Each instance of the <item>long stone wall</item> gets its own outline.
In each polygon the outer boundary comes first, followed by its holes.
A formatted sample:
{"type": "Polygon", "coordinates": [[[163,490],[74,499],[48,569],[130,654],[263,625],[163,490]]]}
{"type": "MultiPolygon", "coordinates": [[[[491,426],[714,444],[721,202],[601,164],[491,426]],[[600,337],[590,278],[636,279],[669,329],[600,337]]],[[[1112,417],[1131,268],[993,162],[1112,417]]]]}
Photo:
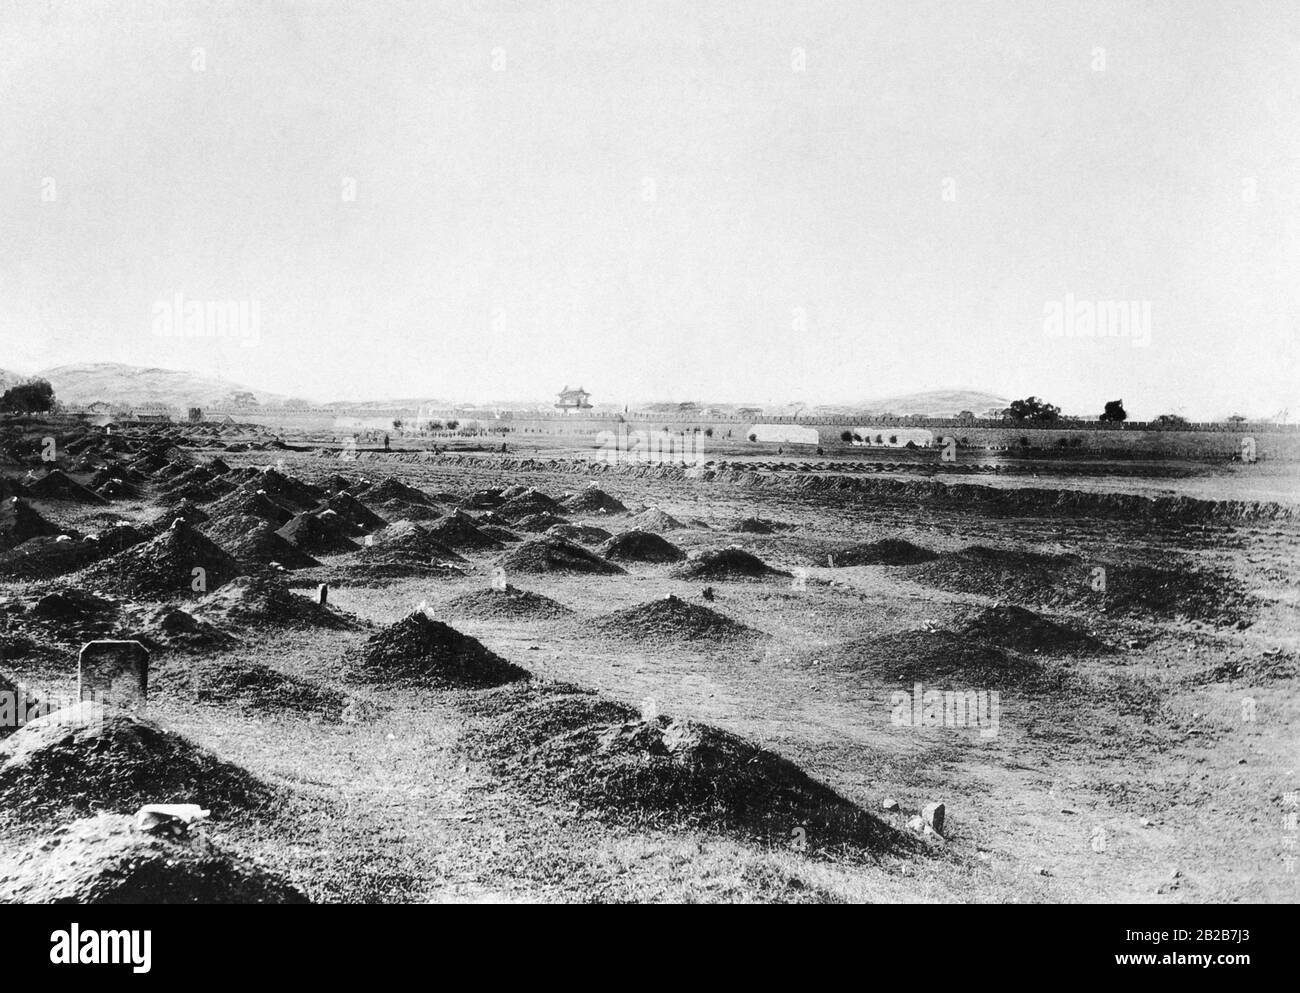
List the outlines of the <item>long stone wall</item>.
{"type": "MultiPolygon", "coordinates": [[[[1001,449],[1022,447],[1071,449],[1082,452],[1202,458],[1229,458],[1241,454],[1244,438],[1253,439],[1258,459],[1300,461],[1300,425],[1203,423],[1174,427],[1151,423],[1068,422],[1051,425],[1031,421],[1017,424],[949,418],[891,418],[763,417],[751,420],[731,416],[693,417],[676,414],[564,414],[510,412],[491,420],[460,411],[454,415],[463,422],[475,421],[488,436],[507,441],[562,439],[599,445],[603,432],[666,430],[673,434],[699,434],[703,446],[745,446],[756,425],[796,425],[817,430],[818,444],[827,450],[855,447],[841,439],[845,431],[881,439],[881,448],[896,447],[928,430],[935,441],[953,436],[962,447],[1001,449]]],[[[204,410],[210,420],[229,414],[236,419],[276,428],[344,432],[360,429],[391,430],[392,419],[413,423],[416,409],[309,408],[305,409],[204,410]]],[[[809,447],[785,441],[797,450],[809,447]]]]}

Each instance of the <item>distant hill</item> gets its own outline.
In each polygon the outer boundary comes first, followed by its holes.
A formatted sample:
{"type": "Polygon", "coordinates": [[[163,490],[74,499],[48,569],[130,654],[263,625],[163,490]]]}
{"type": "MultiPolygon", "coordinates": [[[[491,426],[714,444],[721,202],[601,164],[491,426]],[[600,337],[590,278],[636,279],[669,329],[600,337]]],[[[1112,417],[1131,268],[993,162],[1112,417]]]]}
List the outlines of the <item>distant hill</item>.
{"type": "Polygon", "coordinates": [[[991,409],[1003,409],[1010,405],[1010,400],[984,391],[969,389],[952,389],[927,391],[871,399],[847,406],[828,406],[815,408],[818,414],[867,413],[890,413],[901,416],[914,415],[927,415],[933,417],[951,417],[963,411],[969,411],[976,415],[982,415],[991,409]]]}
{"type": "Polygon", "coordinates": [[[213,405],[237,392],[251,392],[261,403],[280,403],[284,396],[213,377],[208,377],[185,371],[134,366],[118,363],[88,363],[50,367],[34,374],[49,380],[58,399],[64,403],[81,404],[100,400],[112,403],[134,404],[156,402],[182,409],[188,406],[213,405]]]}
{"type": "Polygon", "coordinates": [[[24,381],[27,377],[11,370],[0,369],[0,391],[5,390],[24,381]]]}

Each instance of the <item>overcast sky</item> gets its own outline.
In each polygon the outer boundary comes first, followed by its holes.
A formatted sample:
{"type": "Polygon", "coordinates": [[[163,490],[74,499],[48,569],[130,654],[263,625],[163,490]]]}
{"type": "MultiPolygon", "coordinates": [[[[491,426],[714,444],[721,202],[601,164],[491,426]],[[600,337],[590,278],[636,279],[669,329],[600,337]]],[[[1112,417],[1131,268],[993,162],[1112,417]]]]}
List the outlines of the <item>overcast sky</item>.
{"type": "Polygon", "coordinates": [[[1300,412],[1300,2],[842,2],[418,2],[0,3],[0,367],[29,371],[68,362],[107,361],[190,369],[304,397],[542,398],[579,381],[600,401],[671,399],[840,402],[922,389],[970,385],[1010,397],[1037,394],[1079,413],[1121,396],[1133,415],[1300,412]],[[186,301],[241,300],[257,306],[257,341],[158,335],[156,302],[186,301]],[[1050,336],[1046,317],[1069,296],[1076,308],[1106,300],[1150,304],[1150,341],[1050,336]]]}

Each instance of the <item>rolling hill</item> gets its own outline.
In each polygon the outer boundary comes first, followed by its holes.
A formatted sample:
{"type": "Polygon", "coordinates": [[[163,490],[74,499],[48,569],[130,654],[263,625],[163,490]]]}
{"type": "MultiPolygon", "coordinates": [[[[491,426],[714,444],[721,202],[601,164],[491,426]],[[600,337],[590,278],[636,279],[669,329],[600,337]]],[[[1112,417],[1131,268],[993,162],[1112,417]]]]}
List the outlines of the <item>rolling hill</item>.
{"type": "Polygon", "coordinates": [[[208,377],[185,371],[134,366],[118,363],[86,363],[53,367],[41,370],[35,374],[50,381],[59,400],[73,404],[88,403],[99,400],[114,403],[134,404],[156,402],[179,408],[194,405],[212,405],[236,392],[251,391],[261,403],[278,403],[284,399],[282,395],[252,388],[214,377],[208,377]]]}

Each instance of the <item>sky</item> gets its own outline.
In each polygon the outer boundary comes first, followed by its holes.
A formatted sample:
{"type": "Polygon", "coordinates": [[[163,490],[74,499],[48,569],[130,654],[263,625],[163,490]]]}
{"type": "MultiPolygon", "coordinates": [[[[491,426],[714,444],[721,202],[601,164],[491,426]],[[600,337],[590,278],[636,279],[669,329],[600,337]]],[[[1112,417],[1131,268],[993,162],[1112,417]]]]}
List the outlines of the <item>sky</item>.
{"type": "Polygon", "coordinates": [[[1107,399],[1123,398],[1131,416],[1300,413],[1300,3],[1278,2],[796,2],[792,1],[422,2],[0,3],[0,367],[22,371],[99,360],[185,369],[308,398],[547,399],[565,385],[584,385],[598,402],[673,400],[842,403],[918,390],[972,386],[1009,398],[1037,394],[1073,413],[1099,412],[1107,399]],[[1076,334],[1111,301],[1135,322],[1110,337],[1076,334]],[[206,303],[244,303],[240,335],[223,335],[206,303]]]}

